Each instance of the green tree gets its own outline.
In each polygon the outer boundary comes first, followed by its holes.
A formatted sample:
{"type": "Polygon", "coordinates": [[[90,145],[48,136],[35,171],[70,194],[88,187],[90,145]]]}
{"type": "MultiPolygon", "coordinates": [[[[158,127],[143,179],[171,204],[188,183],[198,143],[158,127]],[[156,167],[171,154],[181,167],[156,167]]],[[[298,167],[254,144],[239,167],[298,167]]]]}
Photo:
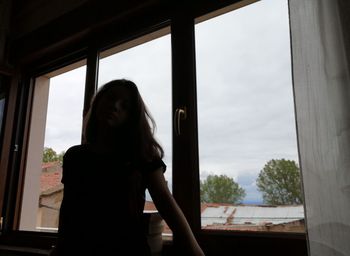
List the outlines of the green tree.
{"type": "Polygon", "coordinates": [[[264,203],[275,205],[287,205],[300,204],[303,202],[301,188],[300,173],[299,168],[295,161],[291,160],[279,159],[272,159],[266,163],[264,167],[260,172],[256,182],[258,190],[262,192],[264,203]]]}
{"type": "Polygon", "coordinates": [[[45,147],[43,153],[43,157],[42,161],[45,163],[50,162],[55,162],[59,161],[61,164],[63,160],[63,155],[66,153],[63,151],[59,154],[55,153],[57,152],[51,148],[47,147],[45,147]]]}
{"type": "Polygon", "coordinates": [[[212,203],[227,203],[234,204],[238,203],[242,201],[246,194],[244,189],[240,187],[238,183],[237,183],[231,178],[225,175],[209,175],[205,180],[200,182],[200,186],[201,202],[212,203]]]}

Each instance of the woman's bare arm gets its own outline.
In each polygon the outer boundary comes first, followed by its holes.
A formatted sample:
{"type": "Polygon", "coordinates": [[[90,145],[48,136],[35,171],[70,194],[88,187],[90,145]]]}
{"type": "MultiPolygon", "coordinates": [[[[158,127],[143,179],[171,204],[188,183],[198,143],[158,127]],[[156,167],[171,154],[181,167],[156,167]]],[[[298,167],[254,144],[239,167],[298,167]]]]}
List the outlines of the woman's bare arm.
{"type": "Polygon", "coordinates": [[[147,176],[148,185],[148,189],[153,200],[158,210],[162,217],[167,223],[173,232],[178,233],[181,237],[181,243],[183,243],[184,247],[188,248],[190,255],[205,255],[197,242],[189,225],[182,211],[171,194],[168,188],[163,174],[163,170],[161,168],[149,173],[147,176]]]}

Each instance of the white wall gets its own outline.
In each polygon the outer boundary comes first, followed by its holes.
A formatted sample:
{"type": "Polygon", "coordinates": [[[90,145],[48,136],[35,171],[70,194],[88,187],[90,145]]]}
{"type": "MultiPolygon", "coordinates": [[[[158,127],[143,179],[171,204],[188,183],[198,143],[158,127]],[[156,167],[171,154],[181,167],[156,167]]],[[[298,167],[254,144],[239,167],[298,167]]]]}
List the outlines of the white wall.
{"type": "Polygon", "coordinates": [[[31,123],[30,128],[25,175],[20,222],[20,230],[27,230],[36,231],[39,198],[40,190],[40,177],[42,170],[42,159],[44,143],[46,122],[49,88],[49,79],[44,77],[38,77],[35,82],[35,87],[32,111],[31,123]]]}

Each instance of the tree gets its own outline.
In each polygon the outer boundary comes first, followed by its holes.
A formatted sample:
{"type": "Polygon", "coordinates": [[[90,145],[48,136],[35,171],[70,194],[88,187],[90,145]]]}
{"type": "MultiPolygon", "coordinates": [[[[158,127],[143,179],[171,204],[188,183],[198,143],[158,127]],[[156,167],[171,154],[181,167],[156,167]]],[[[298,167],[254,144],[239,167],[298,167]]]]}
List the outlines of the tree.
{"type": "Polygon", "coordinates": [[[63,155],[66,153],[63,151],[59,154],[58,154],[51,148],[45,147],[43,153],[43,157],[42,161],[45,163],[50,162],[58,162],[62,163],[63,159],[63,155]]]}
{"type": "Polygon", "coordinates": [[[301,188],[300,173],[299,168],[295,161],[291,160],[280,159],[276,160],[272,159],[266,163],[264,167],[260,172],[256,182],[258,190],[262,192],[264,202],[268,204],[277,205],[284,205],[301,204],[303,201],[302,197],[301,188]]]}
{"type": "Polygon", "coordinates": [[[225,175],[209,175],[204,182],[200,181],[200,185],[201,202],[212,203],[226,203],[235,204],[242,201],[246,194],[244,189],[240,187],[238,183],[237,183],[231,178],[225,175]]]}

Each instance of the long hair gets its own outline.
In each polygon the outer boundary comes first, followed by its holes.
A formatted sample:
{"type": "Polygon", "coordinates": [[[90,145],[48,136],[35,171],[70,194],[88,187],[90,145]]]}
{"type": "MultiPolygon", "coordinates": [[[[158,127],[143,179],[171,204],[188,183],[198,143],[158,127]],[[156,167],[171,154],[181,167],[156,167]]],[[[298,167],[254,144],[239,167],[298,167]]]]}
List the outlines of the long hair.
{"type": "MultiPolygon", "coordinates": [[[[101,87],[95,95],[92,101],[88,112],[87,112],[83,135],[83,144],[94,144],[97,138],[97,124],[96,107],[103,97],[108,93],[110,89],[119,86],[126,88],[129,90],[131,97],[131,106],[129,115],[129,119],[127,123],[127,129],[124,129],[125,135],[124,137],[127,142],[128,149],[132,155],[131,157],[135,160],[140,161],[149,161],[158,157],[162,158],[164,154],[163,149],[154,137],[154,133],[156,126],[155,122],[145,105],[135,83],[129,80],[123,79],[116,80],[112,80],[101,87]]],[[[120,132],[120,129],[116,128],[116,132],[120,132]]]]}

